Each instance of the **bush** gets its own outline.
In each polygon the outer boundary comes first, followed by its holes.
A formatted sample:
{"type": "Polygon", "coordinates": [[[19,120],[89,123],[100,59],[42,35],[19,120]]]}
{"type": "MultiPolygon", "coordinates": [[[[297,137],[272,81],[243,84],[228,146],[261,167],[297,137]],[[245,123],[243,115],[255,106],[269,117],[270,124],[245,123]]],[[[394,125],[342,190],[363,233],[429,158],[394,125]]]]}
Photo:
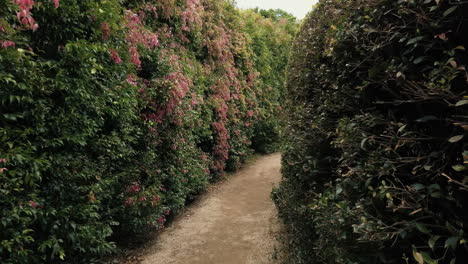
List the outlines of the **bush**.
{"type": "MultiPolygon", "coordinates": [[[[169,216],[178,212],[228,169],[236,170],[253,150],[249,142],[254,138],[262,138],[254,129],[257,125],[260,105],[278,104],[276,97],[261,97],[264,87],[252,60],[256,56],[244,31],[240,12],[225,0],[140,1],[48,0],[41,2],[26,0],[0,0],[0,263],[93,263],[114,252],[128,238],[162,229],[169,216]]],[[[263,109],[264,115],[271,116],[270,109],[263,109]]]]}
{"type": "Polygon", "coordinates": [[[304,22],[293,47],[287,78],[288,101],[287,106],[286,148],[283,158],[283,182],[273,195],[280,212],[290,231],[291,263],[466,263],[468,259],[467,237],[468,211],[466,165],[466,96],[468,76],[465,66],[468,62],[465,49],[468,45],[467,3],[460,1],[409,1],[365,0],[345,1],[323,0],[317,5],[304,22]]]}
{"type": "Polygon", "coordinates": [[[264,153],[271,153],[280,149],[281,137],[281,130],[280,119],[283,114],[282,105],[285,92],[285,72],[291,44],[298,25],[295,17],[281,10],[264,10],[254,9],[242,11],[243,20],[245,24],[245,30],[250,39],[250,45],[256,55],[254,58],[254,65],[259,74],[260,81],[258,85],[262,86],[258,95],[260,105],[258,107],[257,122],[253,125],[254,133],[252,140],[252,146],[257,152],[264,153]]]}

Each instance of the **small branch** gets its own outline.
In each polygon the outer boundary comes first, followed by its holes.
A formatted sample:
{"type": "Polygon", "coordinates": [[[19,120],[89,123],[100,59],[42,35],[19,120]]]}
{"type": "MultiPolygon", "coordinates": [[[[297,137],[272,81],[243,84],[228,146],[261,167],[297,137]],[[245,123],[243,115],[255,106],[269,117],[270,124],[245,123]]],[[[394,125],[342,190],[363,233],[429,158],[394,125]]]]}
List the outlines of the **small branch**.
{"type": "Polygon", "coordinates": [[[451,178],[451,177],[444,173],[441,173],[442,176],[446,177],[449,181],[449,183],[454,183],[460,186],[467,191],[468,191],[468,185],[466,185],[462,183],[451,178]]]}

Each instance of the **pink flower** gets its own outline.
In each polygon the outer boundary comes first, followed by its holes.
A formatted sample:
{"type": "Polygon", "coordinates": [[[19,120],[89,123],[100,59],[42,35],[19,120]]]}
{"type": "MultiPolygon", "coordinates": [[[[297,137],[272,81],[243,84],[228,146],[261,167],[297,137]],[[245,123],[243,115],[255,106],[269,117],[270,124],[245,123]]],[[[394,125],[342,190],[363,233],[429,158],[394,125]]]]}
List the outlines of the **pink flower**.
{"type": "Polygon", "coordinates": [[[159,44],[158,35],[156,34],[152,34],[149,41],[150,42],[150,46],[155,47],[159,46],[159,44]]]}
{"type": "Polygon", "coordinates": [[[122,60],[119,54],[116,50],[112,49],[110,49],[111,59],[115,62],[113,63],[120,64],[122,63],[122,60]]]}
{"type": "Polygon", "coordinates": [[[247,110],[247,117],[252,117],[254,115],[254,111],[253,110],[249,110],[248,112],[247,110]]]}
{"type": "Polygon", "coordinates": [[[136,86],[137,84],[137,83],[134,77],[132,76],[134,75],[129,74],[127,77],[127,83],[129,83],[131,85],[136,86]]]}
{"type": "Polygon", "coordinates": [[[153,206],[157,205],[160,200],[160,196],[153,196],[151,203],[153,206]]]}
{"type": "Polygon", "coordinates": [[[30,11],[35,3],[34,0],[14,0],[14,3],[18,5],[20,8],[20,12],[17,13],[17,17],[20,22],[28,29],[32,29],[34,32],[39,27],[31,15],[30,11]]]}
{"type": "Polygon", "coordinates": [[[16,44],[14,42],[10,41],[2,41],[0,42],[2,47],[5,48],[11,47],[15,47],[16,44]]]}
{"type": "Polygon", "coordinates": [[[134,183],[126,188],[126,192],[131,193],[136,193],[140,192],[141,188],[139,184],[140,183],[135,182],[134,183]]]}
{"type": "Polygon", "coordinates": [[[32,9],[32,8],[34,4],[34,0],[14,0],[14,1],[20,8],[24,10],[28,9],[32,9]]]}
{"type": "Polygon", "coordinates": [[[60,6],[59,1],[60,0],[51,0],[54,2],[55,6],[55,8],[58,8],[60,6]]]}
{"type": "Polygon", "coordinates": [[[164,211],[164,213],[166,216],[170,214],[170,209],[168,209],[164,211]]]}
{"type": "Polygon", "coordinates": [[[440,33],[442,34],[435,35],[434,38],[438,38],[442,40],[447,40],[448,39],[446,33],[440,33]]]}
{"type": "Polygon", "coordinates": [[[141,197],[140,200],[142,202],[144,202],[148,199],[145,197],[141,197]]]}
{"type": "Polygon", "coordinates": [[[32,208],[37,208],[37,203],[33,201],[30,201],[29,203],[32,208]]]}
{"type": "Polygon", "coordinates": [[[110,37],[111,31],[110,27],[108,22],[107,21],[101,24],[101,26],[102,36],[103,34],[102,38],[105,40],[106,40],[110,37]]]}
{"type": "Polygon", "coordinates": [[[131,62],[137,66],[137,68],[141,68],[141,63],[140,56],[138,50],[136,46],[133,46],[129,48],[130,57],[131,62]]]}
{"type": "Polygon", "coordinates": [[[2,158],[1,160],[0,158],[0,163],[5,163],[8,161],[4,158],[2,158]]]}
{"type": "Polygon", "coordinates": [[[124,203],[125,207],[128,207],[134,205],[136,203],[136,199],[134,197],[130,197],[126,199],[124,203]]]}
{"type": "Polygon", "coordinates": [[[160,216],[157,221],[158,221],[158,223],[162,225],[163,224],[164,224],[166,220],[164,216],[160,216]]]}
{"type": "Polygon", "coordinates": [[[0,173],[4,173],[2,172],[9,170],[6,168],[0,168],[0,173]]]}

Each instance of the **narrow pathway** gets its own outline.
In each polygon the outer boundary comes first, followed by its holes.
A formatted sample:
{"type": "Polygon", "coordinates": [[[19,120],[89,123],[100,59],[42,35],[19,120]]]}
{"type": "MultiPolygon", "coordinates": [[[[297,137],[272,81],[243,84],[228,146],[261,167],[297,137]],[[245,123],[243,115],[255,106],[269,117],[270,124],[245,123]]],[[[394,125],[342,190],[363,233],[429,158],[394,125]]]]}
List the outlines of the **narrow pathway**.
{"type": "Polygon", "coordinates": [[[163,232],[153,244],[149,246],[143,256],[142,264],[271,264],[275,245],[274,233],[278,231],[278,225],[275,208],[270,198],[272,187],[280,181],[280,154],[273,154],[261,157],[231,177],[225,182],[220,184],[211,192],[205,196],[175,221],[173,225],[163,232]]]}

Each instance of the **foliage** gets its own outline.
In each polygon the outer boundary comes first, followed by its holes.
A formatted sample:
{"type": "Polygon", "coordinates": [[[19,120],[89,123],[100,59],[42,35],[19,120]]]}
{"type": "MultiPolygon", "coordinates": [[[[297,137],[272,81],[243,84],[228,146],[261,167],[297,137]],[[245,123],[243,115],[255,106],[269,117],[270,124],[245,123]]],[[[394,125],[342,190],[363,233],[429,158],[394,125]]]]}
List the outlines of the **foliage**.
{"type": "MultiPolygon", "coordinates": [[[[264,96],[266,87],[280,89],[282,76],[258,77],[262,72],[255,62],[257,56],[263,60],[271,60],[250,47],[252,41],[244,28],[243,15],[229,2],[222,0],[105,1],[83,0],[42,1],[24,0],[0,0],[0,263],[92,263],[116,251],[117,244],[134,235],[160,230],[170,215],[178,212],[211,182],[217,179],[227,170],[236,170],[253,150],[250,143],[254,139],[269,142],[258,128],[272,116],[278,103],[279,96],[264,96]],[[262,83],[268,81],[278,82],[273,86],[262,83]]],[[[286,42],[282,41],[274,47],[279,51],[286,42]]]]}
{"type": "Polygon", "coordinates": [[[400,1],[388,0],[322,0],[309,15],[296,38],[288,71],[287,90],[287,143],[283,159],[284,178],[280,187],[272,194],[290,231],[291,259],[289,263],[468,263],[467,235],[468,213],[466,162],[467,96],[468,81],[466,48],[468,44],[468,5],[465,1],[423,0],[400,1]]]}
{"type": "Polygon", "coordinates": [[[243,19],[245,26],[245,31],[251,39],[251,47],[256,55],[254,58],[254,65],[259,74],[260,81],[257,85],[262,87],[257,95],[260,104],[258,108],[257,121],[254,126],[254,136],[252,140],[253,148],[259,152],[265,153],[269,153],[277,150],[280,144],[280,136],[281,132],[280,119],[283,113],[281,104],[285,94],[284,83],[285,85],[285,71],[287,64],[291,43],[298,26],[296,18],[282,10],[264,10],[255,9],[243,11],[243,19]]]}

